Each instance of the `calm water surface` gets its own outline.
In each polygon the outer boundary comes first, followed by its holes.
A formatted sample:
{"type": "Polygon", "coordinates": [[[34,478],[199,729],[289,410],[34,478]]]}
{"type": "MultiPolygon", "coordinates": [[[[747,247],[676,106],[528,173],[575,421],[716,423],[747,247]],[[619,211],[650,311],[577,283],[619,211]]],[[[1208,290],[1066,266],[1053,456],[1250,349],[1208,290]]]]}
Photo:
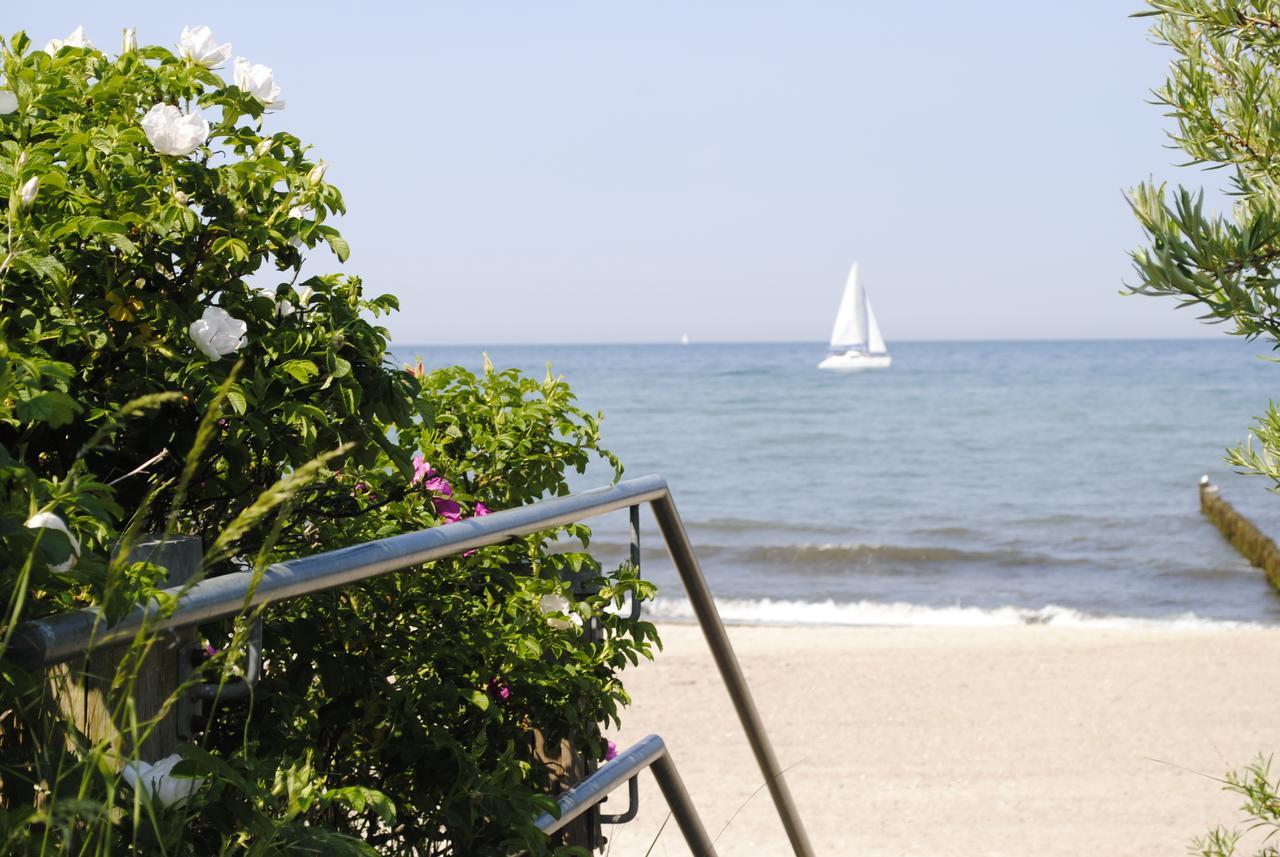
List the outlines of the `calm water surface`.
{"type": "MultiPolygon", "coordinates": [[[[1253,416],[1264,411],[1280,368],[1259,358],[1265,348],[1224,336],[1220,339],[1172,341],[894,344],[891,370],[847,375],[816,371],[823,345],[795,344],[491,347],[493,363],[543,373],[547,361],[571,383],[583,406],[603,412],[605,442],[623,458],[629,477],[659,472],[669,480],[715,594],[727,616],[753,620],[913,624],[1216,622],[1280,623],[1280,599],[1198,512],[1197,479],[1207,472],[1233,502],[1271,534],[1280,535],[1280,498],[1267,492],[1264,480],[1231,474],[1222,450],[1245,439],[1253,416]]],[[[666,586],[657,613],[677,616],[687,609],[651,521],[646,529],[645,573],[666,586]]],[[[458,363],[479,369],[481,347],[398,347],[400,359],[421,355],[430,366],[458,363]]],[[[596,526],[604,557],[624,556],[625,515],[596,526]]],[[[574,482],[579,488],[605,483],[603,467],[574,482]]]]}

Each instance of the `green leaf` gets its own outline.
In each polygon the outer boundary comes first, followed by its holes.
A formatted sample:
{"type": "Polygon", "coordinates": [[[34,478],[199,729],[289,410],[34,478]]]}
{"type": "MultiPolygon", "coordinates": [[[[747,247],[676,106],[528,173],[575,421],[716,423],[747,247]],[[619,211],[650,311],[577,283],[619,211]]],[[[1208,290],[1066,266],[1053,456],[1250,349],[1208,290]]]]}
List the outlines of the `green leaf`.
{"type": "Polygon", "coordinates": [[[394,805],[390,799],[380,791],[358,786],[352,786],[327,790],[324,794],[325,803],[336,802],[344,803],[355,812],[362,813],[368,808],[374,811],[383,822],[390,824],[395,821],[396,813],[394,805]]]}
{"type": "Polygon", "coordinates": [[[67,394],[59,391],[48,391],[34,395],[28,399],[16,401],[14,410],[15,416],[22,421],[46,423],[54,429],[69,424],[81,410],[81,406],[67,394]]]}
{"type": "Polygon", "coordinates": [[[339,232],[332,227],[326,226],[321,226],[316,229],[320,233],[340,262],[345,262],[349,258],[350,250],[348,242],[340,236],[339,232]]]}
{"type": "Polygon", "coordinates": [[[347,360],[338,356],[334,351],[330,350],[326,353],[326,365],[329,373],[334,379],[346,377],[351,371],[351,363],[347,360]]]}
{"type": "Polygon", "coordinates": [[[14,258],[14,269],[24,270],[38,277],[47,279],[60,287],[66,282],[66,268],[56,257],[39,255],[24,251],[20,251],[14,258]]]}
{"type": "Polygon", "coordinates": [[[247,412],[247,402],[244,394],[239,385],[234,385],[227,390],[226,399],[236,414],[242,416],[247,412]]]}
{"type": "Polygon", "coordinates": [[[247,244],[239,238],[225,236],[214,241],[211,247],[212,254],[217,255],[228,253],[236,262],[245,262],[251,258],[247,244]]]}
{"type": "Polygon", "coordinates": [[[281,365],[281,369],[296,379],[299,383],[307,383],[319,374],[319,369],[312,361],[303,359],[296,359],[288,361],[281,365]]]}

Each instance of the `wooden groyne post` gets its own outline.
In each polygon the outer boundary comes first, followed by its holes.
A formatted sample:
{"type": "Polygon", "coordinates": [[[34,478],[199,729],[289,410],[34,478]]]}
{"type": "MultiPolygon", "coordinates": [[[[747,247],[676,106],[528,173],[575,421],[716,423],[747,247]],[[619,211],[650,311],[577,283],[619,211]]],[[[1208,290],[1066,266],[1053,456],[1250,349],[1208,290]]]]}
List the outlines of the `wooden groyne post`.
{"type": "Polygon", "coordinates": [[[1228,540],[1254,565],[1262,569],[1273,586],[1280,591],[1280,550],[1275,541],[1264,534],[1250,521],[1223,499],[1217,486],[1211,483],[1208,476],[1201,476],[1199,491],[1201,510],[1217,527],[1228,540]]]}

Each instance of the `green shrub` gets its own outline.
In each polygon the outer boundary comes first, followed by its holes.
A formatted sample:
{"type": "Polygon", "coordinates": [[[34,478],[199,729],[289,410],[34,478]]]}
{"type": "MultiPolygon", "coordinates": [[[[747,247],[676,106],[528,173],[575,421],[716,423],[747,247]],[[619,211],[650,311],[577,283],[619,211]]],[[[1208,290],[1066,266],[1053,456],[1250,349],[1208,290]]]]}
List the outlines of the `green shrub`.
{"type": "MultiPolygon", "coordinates": [[[[1280,107],[1280,1],[1262,0],[1147,0],[1154,41],[1173,50],[1168,78],[1154,93],[1156,102],[1176,124],[1169,139],[1193,164],[1215,172],[1231,202],[1229,213],[1218,213],[1205,206],[1204,191],[1178,187],[1174,192],[1148,181],[1129,193],[1129,201],[1147,237],[1146,245],[1131,253],[1138,280],[1131,293],[1175,298],[1182,307],[1198,306],[1207,322],[1228,324],[1228,332],[1252,339],[1261,338],[1280,349],[1280,316],[1277,294],[1280,282],[1280,177],[1275,170],[1280,129],[1275,120],[1280,107]]],[[[1261,759],[1244,771],[1229,774],[1224,788],[1245,796],[1250,829],[1266,829],[1267,841],[1257,852],[1260,857],[1276,857],[1274,838],[1280,826],[1280,789],[1270,779],[1270,759],[1261,759]]],[[[1280,491],[1280,407],[1270,402],[1266,414],[1255,421],[1250,442],[1228,451],[1227,460],[1240,472],[1264,475],[1280,491]]],[[[1235,855],[1239,833],[1221,826],[1194,842],[1190,852],[1208,857],[1235,855]]]]}
{"type": "MultiPolygon", "coordinates": [[[[1271,757],[1260,757],[1243,770],[1228,772],[1223,789],[1245,798],[1242,808],[1247,830],[1260,832],[1262,843],[1256,853],[1257,857],[1275,857],[1280,853],[1274,841],[1280,830],[1280,783],[1271,778],[1271,757]]],[[[1234,857],[1243,834],[1237,829],[1220,826],[1193,841],[1190,852],[1201,857],[1234,857]]]]}
{"type": "MultiPolygon", "coordinates": [[[[1229,197],[1229,210],[1220,213],[1205,205],[1204,191],[1179,187],[1170,193],[1164,184],[1142,183],[1129,193],[1130,204],[1147,237],[1146,245],[1131,253],[1137,278],[1131,293],[1175,298],[1181,307],[1197,306],[1208,323],[1226,323],[1230,333],[1280,346],[1280,312],[1276,298],[1280,280],[1280,179],[1275,166],[1280,127],[1275,120],[1280,104],[1280,3],[1270,0],[1147,0],[1154,40],[1173,49],[1167,81],[1154,91],[1155,101],[1177,125],[1169,134],[1171,146],[1181,150],[1190,165],[1201,166],[1221,183],[1216,189],[1229,197]]],[[[1280,410],[1273,401],[1251,429],[1260,449],[1251,442],[1229,451],[1228,461],[1243,472],[1265,475],[1280,489],[1280,410]]]]}
{"type": "MultiPolygon", "coordinates": [[[[579,409],[562,379],[538,381],[487,366],[484,374],[391,365],[378,317],[398,307],[392,296],[367,297],[357,276],[302,274],[307,253],[324,246],[343,262],[349,249],[328,218],[343,211],[342,197],[302,141],[275,127],[280,103],[268,69],[236,67],[236,85],[208,66],[228,59],[204,33],[184,34],[186,53],[129,44],[115,58],[75,40],[38,52],[20,32],[4,45],[0,90],[0,456],[0,576],[5,645],[20,619],[95,604],[115,616],[155,595],[159,570],[106,557],[133,533],[172,532],[201,537],[208,552],[204,573],[213,575],[500,510],[568,491],[566,474],[600,455],[621,473],[619,462],[599,446],[599,416],[579,409]]],[[[627,699],[617,673],[652,652],[653,626],[623,620],[605,607],[653,594],[628,565],[605,572],[587,552],[589,530],[572,526],[275,607],[264,613],[266,670],[250,707],[217,707],[200,747],[188,747],[176,772],[200,776],[203,784],[180,805],[166,806],[119,782],[120,746],[90,740],[39,712],[44,681],[0,657],[0,707],[15,713],[0,724],[0,836],[6,852],[307,853],[545,853],[550,846],[531,820],[550,804],[530,736],[535,730],[597,755],[604,749],[598,724],[614,722],[627,699]],[[595,579],[599,593],[574,601],[563,579],[570,574],[595,579]],[[586,644],[580,626],[595,620],[605,629],[603,642],[586,644]]],[[[250,617],[201,629],[221,651],[206,665],[209,676],[234,674],[250,617]]]]}

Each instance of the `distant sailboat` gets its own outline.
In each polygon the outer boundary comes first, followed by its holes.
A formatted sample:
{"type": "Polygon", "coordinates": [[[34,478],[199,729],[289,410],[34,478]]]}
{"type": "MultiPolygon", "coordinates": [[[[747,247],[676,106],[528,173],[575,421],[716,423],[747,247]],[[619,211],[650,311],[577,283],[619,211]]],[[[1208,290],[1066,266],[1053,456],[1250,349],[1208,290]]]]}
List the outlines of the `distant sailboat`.
{"type": "Polygon", "coordinates": [[[837,314],[830,343],[830,355],[819,364],[817,368],[843,371],[888,368],[892,362],[870,303],[858,280],[858,265],[853,263],[837,314]]]}
{"type": "Polygon", "coordinates": [[[689,336],[687,333],[683,333],[681,339],[681,345],[688,345],[690,342],[689,336]]]}

